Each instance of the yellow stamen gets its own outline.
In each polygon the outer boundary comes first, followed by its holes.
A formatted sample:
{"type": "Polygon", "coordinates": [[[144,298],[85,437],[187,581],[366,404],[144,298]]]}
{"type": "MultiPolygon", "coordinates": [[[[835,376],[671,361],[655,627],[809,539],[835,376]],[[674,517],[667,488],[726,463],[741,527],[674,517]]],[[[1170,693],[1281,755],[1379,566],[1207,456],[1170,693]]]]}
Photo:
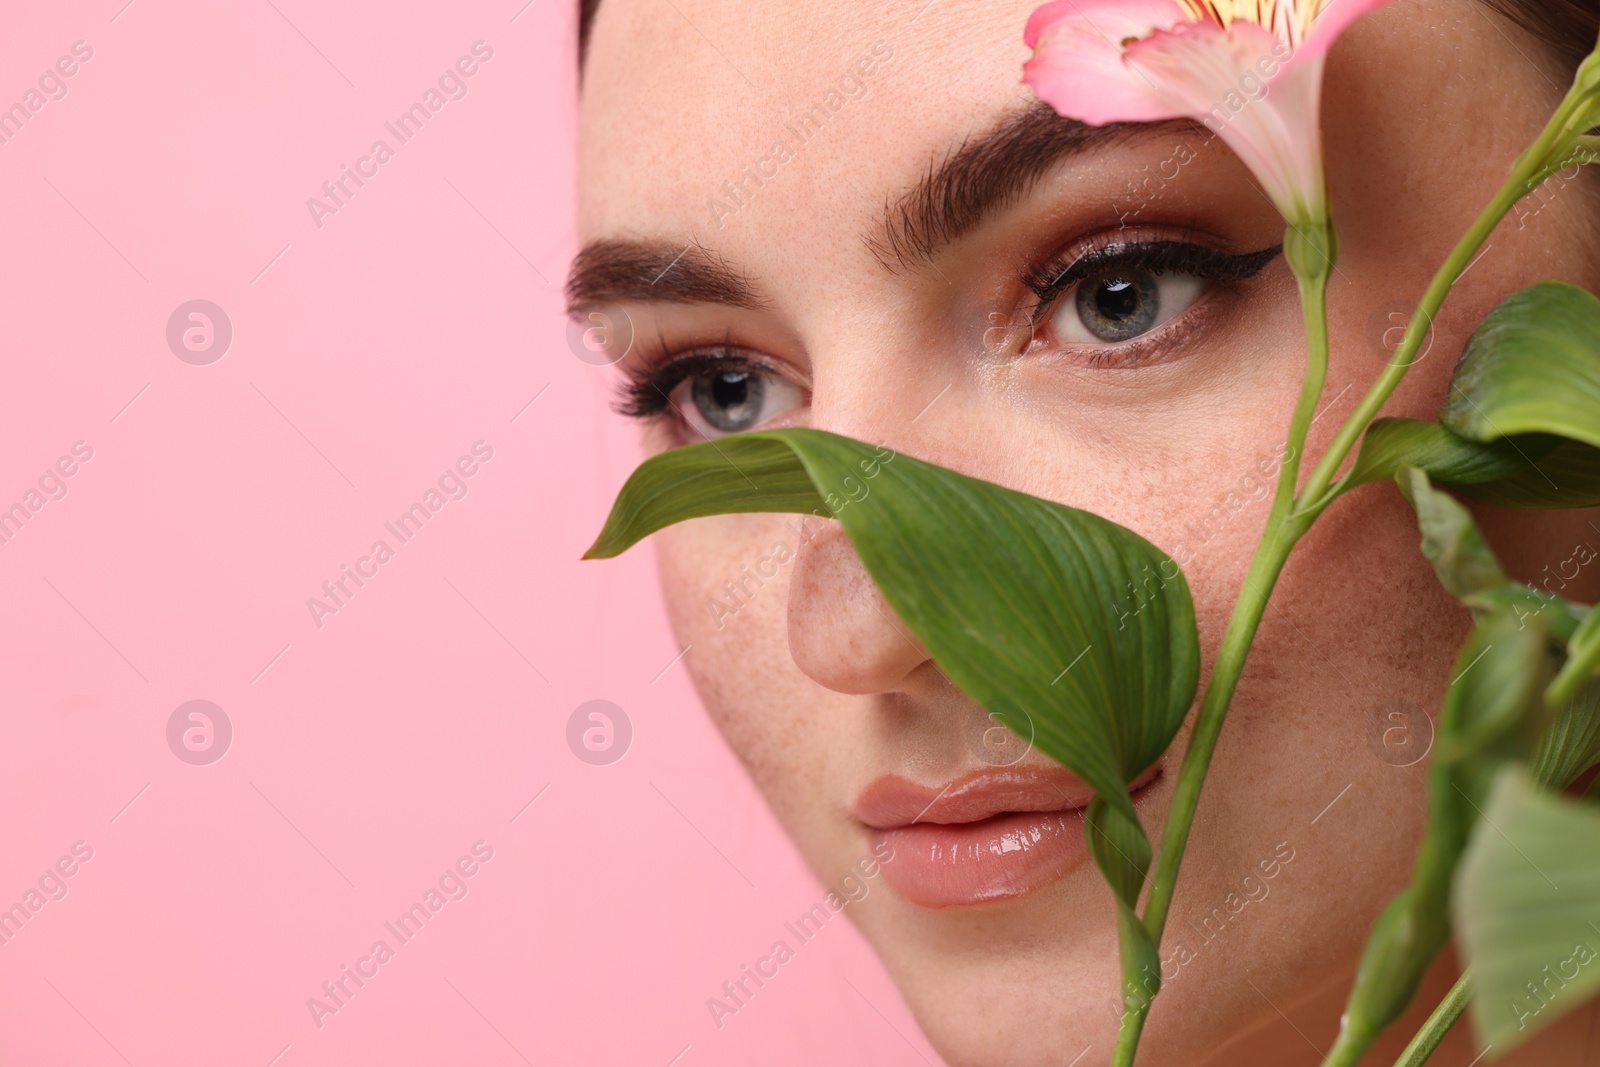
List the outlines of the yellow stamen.
{"type": "Polygon", "coordinates": [[[1194,20],[1208,20],[1224,28],[1236,20],[1254,23],[1295,45],[1305,36],[1321,10],[1329,6],[1335,0],[1176,0],[1194,20]]]}

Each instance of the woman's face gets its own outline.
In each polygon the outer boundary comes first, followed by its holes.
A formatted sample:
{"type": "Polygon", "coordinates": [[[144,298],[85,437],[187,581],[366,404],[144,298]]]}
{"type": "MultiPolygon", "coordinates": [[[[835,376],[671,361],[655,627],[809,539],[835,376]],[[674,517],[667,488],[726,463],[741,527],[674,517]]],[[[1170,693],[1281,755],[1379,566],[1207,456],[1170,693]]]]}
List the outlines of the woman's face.
{"type": "MultiPolygon", "coordinates": [[[[758,426],[810,425],[844,434],[1108,517],[1158,544],[1183,566],[1194,592],[1203,648],[1214,651],[1262,527],[1305,357],[1296,285],[1279,254],[1284,224],[1244,168],[1203,129],[1174,125],[1095,132],[1048,113],[1019,81],[1028,2],[973,5],[604,0],[591,40],[582,102],[582,239],[605,243],[578,263],[577,303],[632,325],[626,369],[652,452],[758,426]]],[[[1118,965],[1112,899],[1081,843],[1085,786],[1037,751],[1025,754],[946,680],[875,590],[836,522],[774,514],[701,518],[655,538],[670,616],[708,709],[823,883],[859,900],[846,907],[881,955],[933,1043],[952,1064],[1060,1065],[1089,1045],[1102,1063],[1117,1028],[1118,965]]],[[[1260,632],[1205,789],[1162,953],[1166,983],[1145,1035],[1141,1064],[1189,1064],[1347,978],[1372,917],[1407,877],[1425,812],[1419,756],[1468,621],[1418,554],[1415,520],[1396,492],[1380,485],[1338,503],[1295,553],[1260,632]]],[[[1329,60],[1325,136],[1341,253],[1330,293],[1333,365],[1309,449],[1319,452],[1380,370],[1422,286],[1554,105],[1563,72],[1533,66],[1540,46],[1465,0],[1401,0],[1351,29],[1329,60]]],[[[1531,202],[1504,225],[1437,322],[1431,347],[1387,412],[1433,418],[1466,333],[1500,296],[1547,276],[1597,285],[1582,248],[1583,193],[1574,187],[1531,202]]],[[[1600,542],[1581,515],[1483,516],[1510,570],[1545,582],[1581,541],[1600,542]]],[[[1185,732],[1135,797],[1153,838],[1164,822],[1185,732]]],[[[1292,1063],[1314,1054],[1297,1038],[1263,1062],[1292,1063]]]]}

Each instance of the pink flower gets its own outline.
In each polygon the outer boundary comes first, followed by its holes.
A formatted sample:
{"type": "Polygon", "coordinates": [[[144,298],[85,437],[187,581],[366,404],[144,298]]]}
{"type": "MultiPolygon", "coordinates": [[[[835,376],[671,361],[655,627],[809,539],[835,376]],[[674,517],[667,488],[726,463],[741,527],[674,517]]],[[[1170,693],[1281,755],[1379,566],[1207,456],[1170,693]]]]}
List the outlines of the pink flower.
{"type": "Polygon", "coordinates": [[[1147,122],[1179,118],[1194,118],[1218,134],[1252,171],[1291,223],[1326,221],[1319,114],[1323,69],[1328,49],[1351,21],[1388,0],[1053,0],[1033,12],[1025,31],[1025,42],[1035,53],[1024,67],[1023,80],[1059,113],[1097,126],[1118,121],[1147,122]]]}

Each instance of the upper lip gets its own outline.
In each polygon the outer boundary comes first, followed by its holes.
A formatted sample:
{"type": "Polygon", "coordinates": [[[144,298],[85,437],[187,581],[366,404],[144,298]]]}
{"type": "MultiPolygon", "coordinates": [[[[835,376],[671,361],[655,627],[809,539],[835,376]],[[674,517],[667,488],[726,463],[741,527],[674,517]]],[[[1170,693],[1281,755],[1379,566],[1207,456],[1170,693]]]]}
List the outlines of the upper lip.
{"type": "Polygon", "coordinates": [[[895,774],[881,776],[866,787],[855,802],[854,813],[861,822],[876,829],[887,830],[918,824],[960,824],[976,822],[1005,813],[1030,812],[1060,812],[1086,807],[1093,798],[1093,792],[1083,781],[1065,772],[1033,768],[984,768],[959,776],[941,788],[919,784],[895,774]]]}

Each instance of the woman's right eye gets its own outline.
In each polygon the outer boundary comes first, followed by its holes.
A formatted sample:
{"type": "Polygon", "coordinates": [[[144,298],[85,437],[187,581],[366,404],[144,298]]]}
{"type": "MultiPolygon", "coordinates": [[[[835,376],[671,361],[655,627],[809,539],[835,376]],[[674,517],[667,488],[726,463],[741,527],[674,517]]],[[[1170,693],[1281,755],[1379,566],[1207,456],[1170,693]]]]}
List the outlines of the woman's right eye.
{"type": "Polygon", "coordinates": [[[752,369],[730,368],[689,375],[674,391],[673,401],[689,426],[707,439],[757,428],[764,423],[801,406],[804,401],[803,391],[797,386],[777,376],[752,369]]]}
{"type": "Polygon", "coordinates": [[[1159,272],[1137,267],[1103,271],[1080,280],[1050,317],[1051,330],[1058,341],[1085,344],[1115,344],[1132,341],[1153,331],[1189,308],[1206,293],[1208,282],[1196,274],[1181,272],[1159,272]]]}

